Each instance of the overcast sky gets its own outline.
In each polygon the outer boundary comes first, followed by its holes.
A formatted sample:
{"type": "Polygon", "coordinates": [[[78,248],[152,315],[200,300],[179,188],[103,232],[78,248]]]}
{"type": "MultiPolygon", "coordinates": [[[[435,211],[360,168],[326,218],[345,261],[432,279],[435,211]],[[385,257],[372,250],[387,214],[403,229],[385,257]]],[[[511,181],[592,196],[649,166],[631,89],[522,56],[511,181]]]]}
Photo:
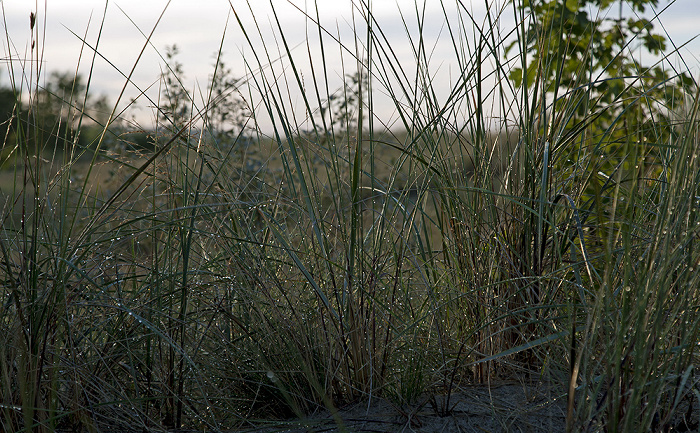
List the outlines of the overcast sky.
{"type": "MultiPolygon", "coordinates": [[[[177,44],[180,49],[179,60],[184,64],[185,86],[206,88],[207,77],[213,72],[214,55],[223,42],[224,61],[238,76],[246,73],[245,60],[252,61],[253,52],[231,11],[235,9],[253,41],[253,47],[258,55],[263,52],[261,37],[254,33],[253,15],[258,21],[268,48],[277,50],[280,33],[271,31],[273,16],[269,2],[252,0],[253,14],[247,3],[241,0],[172,0],[168,6],[166,0],[128,0],[110,1],[105,9],[105,1],[77,0],[48,0],[46,8],[39,2],[37,25],[45,40],[38,42],[43,63],[43,73],[54,71],[75,71],[80,59],[80,72],[85,77],[89,74],[92,51],[86,48],[81,55],[81,37],[92,45],[97,43],[103,15],[104,25],[97,50],[109,62],[99,58],[94,63],[92,89],[115,100],[125,82],[122,74],[128,74],[137,63],[132,80],[153,98],[158,98],[157,82],[164,63],[156,50],[163,54],[165,45],[177,44]],[[162,19],[154,31],[151,44],[136,63],[145,42],[145,34],[150,34],[162,12],[162,19]]],[[[400,10],[404,13],[408,27],[416,30],[415,0],[372,0],[374,15],[399,58],[410,60],[412,56],[400,10]]],[[[8,38],[3,38],[3,61],[12,60],[16,72],[21,64],[28,72],[28,63],[18,61],[29,57],[29,16],[36,6],[32,1],[1,1],[8,38]]],[[[300,69],[309,81],[311,73],[305,41],[308,31],[314,36],[314,29],[295,4],[302,10],[313,11],[313,2],[272,0],[284,33],[293,47],[293,55],[306,60],[306,67],[300,60],[300,69]]],[[[446,31],[440,1],[426,0],[426,42],[433,44],[431,64],[441,73],[446,86],[457,67],[451,63],[452,43],[443,43],[446,31]]],[[[663,30],[658,24],[655,31],[666,32],[676,44],[681,44],[700,34],[700,0],[676,0],[662,15],[663,30]]],[[[353,48],[353,12],[350,0],[318,0],[322,26],[353,48]]],[[[345,64],[346,72],[352,72],[354,65],[347,53],[341,54],[336,45],[326,45],[327,62],[341,77],[345,64]]],[[[700,40],[696,40],[680,51],[697,78],[700,55],[700,40]]],[[[142,123],[153,117],[153,111],[144,100],[131,113],[142,123]]],[[[484,0],[465,3],[479,22],[485,15],[484,0]]],[[[502,7],[506,0],[488,0],[492,13],[502,7]]],[[[122,106],[139,92],[129,85],[122,106]]],[[[512,22],[506,17],[500,26],[504,31],[512,27],[512,22]]],[[[3,67],[1,83],[8,83],[8,67],[3,67]]],[[[448,13],[455,9],[455,1],[445,1],[448,13]]],[[[311,50],[318,53],[317,37],[312,37],[311,50]]],[[[661,0],[658,8],[663,9],[669,2],[661,0]]]]}

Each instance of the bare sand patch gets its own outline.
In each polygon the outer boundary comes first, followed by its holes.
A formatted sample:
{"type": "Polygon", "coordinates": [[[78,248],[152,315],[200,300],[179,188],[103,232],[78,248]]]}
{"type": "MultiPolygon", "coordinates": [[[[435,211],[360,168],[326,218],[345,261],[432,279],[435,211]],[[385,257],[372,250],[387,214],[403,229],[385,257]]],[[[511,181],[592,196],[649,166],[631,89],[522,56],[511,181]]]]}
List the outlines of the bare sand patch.
{"type": "Polygon", "coordinates": [[[398,406],[384,399],[376,398],[339,409],[336,418],[329,412],[318,414],[305,421],[299,421],[260,430],[267,432],[293,433],[310,432],[396,432],[435,433],[508,432],[564,432],[566,424],[566,398],[562,386],[506,382],[492,385],[471,385],[459,387],[450,397],[426,395],[418,399],[414,404],[398,406]]]}

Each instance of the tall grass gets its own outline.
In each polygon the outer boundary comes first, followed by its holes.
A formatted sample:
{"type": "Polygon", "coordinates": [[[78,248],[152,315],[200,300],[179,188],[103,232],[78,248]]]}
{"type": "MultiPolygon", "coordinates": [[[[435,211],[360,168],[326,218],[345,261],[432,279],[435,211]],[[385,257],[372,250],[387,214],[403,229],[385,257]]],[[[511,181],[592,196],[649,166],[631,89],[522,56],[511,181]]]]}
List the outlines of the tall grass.
{"type": "MultiPolygon", "coordinates": [[[[443,5],[445,30],[439,42],[452,47],[451,60],[458,68],[446,94],[436,82],[427,21],[420,6],[402,17],[412,58],[401,57],[367,3],[355,4],[353,39],[342,40],[312,7],[305,18],[312,32],[305,55],[293,50],[277,15],[271,17],[277,40],[266,40],[263,29],[243,17],[255,11],[231,10],[238,26],[253,49],[245,60],[248,80],[231,89],[247,102],[251,116],[235,137],[223,140],[208,115],[227,95],[189,93],[176,78],[164,84],[192,113],[189,119],[172,118],[172,101],[149,101],[160,108],[152,151],[115,153],[110,144],[124,142],[129,134],[114,136],[116,107],[94,141],[81,148],[75,135],[94,123],[69,94],[63,102],[76,129],[42,129],[36,119],[41,88],[40,47],[35,46],[12,85],[30,108],[15,111],[16,133],[3,141],[3,153],[14,161],[12,189],[3,190],[0,343],[1,428],[7,431],[120,428],[165,429],[188,427],[208,429],[250,428],[290,417],[302,419],[320,408],[335,409],[346,403],[386,398],[398,406],[432,396],[449,395],[465,382],[487,384],[506,378],[554,383],[568,402],[569,431],[645,431],[680,426],[699,404],[695,364],[699,329],[697,255],[699,178],[697,84],[692,82],[665,109],[674,122],[632,123],[626,115],[601,123],[606,108],[591,103],[590,114],[571,124],[592,86],[563,89],[555,99],[539,85],[514,88],[507,77],[514,65],[553,67],[521,53],[505,60],[506,36],[497,30],[505,8],[492,3],[484,21],[477,21],[467,7],[443,5]],[[339,50],[349,83],[336,92],[331,77],[339,73],[326,59],[339,50]],[[394,104],[392,121],[379,115],[381,94],[394,104]],[[623,126],[625,133],[610,152],[610,137],[623,126]],[[109,183],[98,185],[101,169],[114,172],[109,183]],[[310,118],[298,119],[297,94],[310,118]]],[[[638,104],[659,104],[630,76],[623,113],[634,113],[638,104]]],[[[522,46],[528,17],[516,14],[515,36],[522,46]]],[[[434,406],[441,415],[450,415],[449,398],[434,406]]],[[[40,45],[39,26],[31,29],[40,45]]]]}

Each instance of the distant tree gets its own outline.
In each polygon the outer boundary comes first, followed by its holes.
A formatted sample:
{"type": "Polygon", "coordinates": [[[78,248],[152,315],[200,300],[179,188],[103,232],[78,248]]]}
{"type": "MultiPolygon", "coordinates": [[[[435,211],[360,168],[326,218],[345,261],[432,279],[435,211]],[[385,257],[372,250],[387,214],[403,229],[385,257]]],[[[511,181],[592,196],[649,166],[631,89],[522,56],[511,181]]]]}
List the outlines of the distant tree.
{"type": "Polygon", "coordinates": [[[16,135],[17,119],[22,106],[14,90],[6,87],[0,87],[0,138],[2,144],[0,152],[0,167],[2,167],[10,156],[13,151],[16,140],[16,135]]]}
{"type": "MultiPolygon", "coordinates": [[[[101,126],[105,126],[110,119],[109,118],[112,112],[113,106],[107,95],[102,95],[92,100],[91,100],[89,113],[91,119],[96,123],[101,126]]],[[[112,123],[120,121],[118,119],[111,119],[112,123]]]]}
{"type": "Polygon", "coordinates": [[[68,72],[52,72],[44,85],[25,98],[8,88],[0,88],[0,119],[4,157],[9,157],[7,149],[22,149],[30,154],[39,153],[47,149],[64,150],[67,146],[75,144],[85,150],[99,136],[111,112],[111,107],[105,94],[95,98],[88,94],[88,89],[81,76],[68,72]]]}
{"type": "Polygon", "coordinates": [[[12,125],[12,120],[15,118],[18,111],[21,107],[15,91],[13,89],[5,87],[0,87],[0,121],[2,137],[4,137],[8,130],[12,125]]]}
{"type": "Polygon", "coordinates": [[[18,99],[14,91],[10,88],[4,87],[0,87],[0,123],[4,126],[13,118],[18,108],[18,99]]]}
{"type": "Polygon", "coordinates": [[[182,84],[184,77],[184,69],[182,64],[177,58],[179,51],[178,46],[174,44],[165,48],[166,69],[161,73],[161,98],[158,104],[159,109],[158,116],[159,124],[170,129],[176,130],[180,128],[190,120],[192,103],[191,97],[182,84]]]}
{"type": "Polygon", "coordinates": [[[319,108],[317,117],[314,121],[318,130],[323,131],[324,127],[331,131],[355,131],[358,125],[359,105],[363,101],[367,102],[369,86],[369,78],[367,74],[357,72],[353,74],[346,74],[343,85],[324,100],[319,108]]]}
{"type": "Polygon", "coordinates": [[[245,133],[250,117],[250,111],[247,103],[240,93],[241,79],[234,77],[232,71],[222,60],[223,53],[219,52],[215,57],[214,73],[209,77],[208,86],[208,97],[209,105],[206,111],[206,119],[216,139],[220,141],[227,141],[232,142],[245,137],[245,133]]]}
{"type": "MultiPolygon", "coordinates": [[[[244,138],[250,115],[247,103],[240,92],[241,79],[234,76],[232,71],[222,60],[223,54],[219,53],[215,55],[214,73],[208,78],[207,93],[205,97],[207,106],[202,108],[202,116],[208,129],[218,142],[231,144],[244,138]]],[[[172,129],[179,129],[191,119],[193,104],[191,96],[183,86],[182,81],[185,75],[183,65],[177,58],[180,49],[175,45],[165,47],[165,56],[168,66],[161,75],[162,84],[159,108],[159,123],[172,129]]]]}
{"type": "Polygon", "coordinates": [[[40,112],[61,118],[65,120],[71,120],[77,117],[85,110],[86,102],[86,94],[87,88],[81,75],[75,75],[69,72],[52,72],[49,79],[44,88],[39,91],[37,95],[37,103],[40,112]]]}
{"type": "Polygon", "coordinates": [[[40,151],[46,147],[63,149],[66,145],[78,140],[78,135],[74,129],[82,110],[85,91],[85,87],[80,76],[75,76],[67,72],[66,73],[52,72],[46,84],[30,97],[28,109],[29,117],[27,127],[27,137],[34,144],[29,146],[29,151],[40,151]]]}

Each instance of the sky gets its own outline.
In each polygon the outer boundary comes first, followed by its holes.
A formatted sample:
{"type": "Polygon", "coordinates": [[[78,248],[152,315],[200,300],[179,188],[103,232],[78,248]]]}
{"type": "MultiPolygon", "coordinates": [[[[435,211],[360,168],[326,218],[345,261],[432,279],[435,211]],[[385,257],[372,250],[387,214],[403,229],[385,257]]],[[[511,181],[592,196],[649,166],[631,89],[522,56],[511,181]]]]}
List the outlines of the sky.
{"type": "MultiPolygon", "coordinates": [[[[30,13],[36,12],[39,37],[35,45],[41,58],[42,76],[47,77],[51,71],[75,72],[76,68],[86,78],[92,70],[91,92],[106,95],[113,102],[125,88],[119,107],[124,107],[142,91],[156,101],[159,93],[159,78],[165,63],[162,57],[166,46],[176,44],[181,52],[178,56],[185,73],[183,84],[190,89],[204,89],[214,69],[214,56],[221,48],[224,63],[238,76],[246,76],[256,55],[262,55],[268,48],[270,58],[284,57],[272,7],[299,67],[304,83],[309,83],[314,72],[318,73],[321,53],[317,31],[304,13],[316,14],[313,0],[244,1],[240,0],[140,0],[100,1],[94,0],[0,1],[6,34],[3,43],[0,84],[9,83],[8,68],[13,67],[16,74],[30,75],[30,13]],[[100,54],[93,62],[93,49],[83,44],[83,40],[100,54]],[[125,86],[125,75],[130,75],[133,83],[125,86]],[[254,17],[262,32],[257,34],[254,17]],[[313,67],[309,60],[309,52],[313,53],[313,67]],[[145,37],[152,32],[149,45],[145,37]]],[[[364,30],[358,11],[351,0],[319,0],[317,7],[323,28],[346,45],[347,51],[339,50],[329,35],[324,36],[326,63],[329,67],[329,89],[339,88],[343,74],[354,71],[356,66],[351,54],[362,51],[355,42],[353,28],[361,35],[364,30]]],[[[406,30],[412,35],[417,34],[415,0],[372,0],[372,11],[398,59],[409,64],[413,57],[406,30]]],[[[443,13],[439,0],[426,0],[425,5],[426,24],[423,33],[430,50],[436,89],[444,85],[444,95],[449,94],[449,86],[458,67],[454,60],[452,43],[446,37],[443,13]]],[[[656,31],[667,34],[674,43],[681,44],[700,34],[700,0],[676,0],[661,14],[663,27],[656,25],[656,31]]],[[[491,13],[503,9],[504,15],[499,27],[505,32],[514,26],[506,0],[463,0],[462,4],[472,13],[476,22],[484,19],[487,3],[491,13]]],[[[154,109],[148,101],[139,96],[138,102],[125,113],[143,125],[153,121],[154,109]]],[[[700,39],[679,50],[696,77],[700,76],[700,39]]],[[[290,104],[303,112],[302,90],[289,91],[290,104]]],[[[456,1],[444,1],[448,16],[454,12],[456,1]]],[[[669,1],[661,0],[657,8],[663,9],[669,1]]],[[[396,116],[387,105],[387,117],[396,116]]]]}

